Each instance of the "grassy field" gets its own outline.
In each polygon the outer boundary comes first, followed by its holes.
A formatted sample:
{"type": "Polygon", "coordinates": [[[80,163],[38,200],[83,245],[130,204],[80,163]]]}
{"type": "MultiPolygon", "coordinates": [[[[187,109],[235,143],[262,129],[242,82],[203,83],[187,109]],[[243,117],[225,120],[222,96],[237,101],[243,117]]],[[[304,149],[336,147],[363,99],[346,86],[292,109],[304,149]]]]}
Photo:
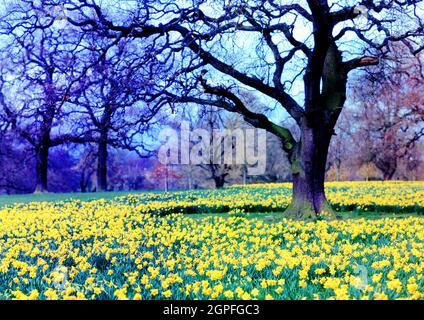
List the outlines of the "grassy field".
{"type": "MultiPolygon", "coordinates": [[[[88,201],[102,199],[109,200],[118,197],[126,196],[130,194],[141,194],[147,192],[141,191],[123,191],[121,192],[99,192],[77,193],[43,193],[33,194],[11,195],[0,195],[0,208],[8,205],[12,205],[20,203],[24,203],[46,201],[50,202],[65,201],[73,200],[88,201]]],[[[158,191],[148,191],[151,192],[160,192],[158,191]]]]}
{"type": "Polygon", "coordinates": [[[18,196],[9,198],[3,196],[0,211],[0,299],[295,299],[424,299],[424,183],[420,182],[328,183],[327,190],[329,201],[341,212],[342,220],[293,221],[283,218],[280,214],[290,201],[290,184],[237,186],[220,190],[183,191],[167,193],[156,192],[18,196]]]}

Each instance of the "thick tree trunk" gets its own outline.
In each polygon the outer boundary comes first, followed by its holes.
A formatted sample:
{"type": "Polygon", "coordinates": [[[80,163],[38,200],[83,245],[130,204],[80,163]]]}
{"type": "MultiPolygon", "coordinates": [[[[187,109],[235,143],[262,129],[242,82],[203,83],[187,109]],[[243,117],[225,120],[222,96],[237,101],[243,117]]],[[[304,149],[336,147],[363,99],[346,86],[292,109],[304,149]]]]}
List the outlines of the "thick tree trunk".
{"type": "Polygon", "coordinates": [[[315,39],[321,41],[319,50],[315,50],[310,60],[304,77],[305,85],[305,115],[299,123],[301,133],[300,139],[290,152],[289,157],[291,164],[293,179],[293,190],[292,201],[285,212],[286,216],[299,219],[336,218],[337,216],[326,198],[324,187],[327,157],[331,138],[337,121],[346,99],[346,87],[348,70],[342,62],[342,57],[334,42],[326,43],[331,37],[326,28],[326,21],[322,21],[322,34],[315,33],[315,39]]]}
{"type": "Polygon", "coordinates": [[[385,181],[390,180],[392,180],[394,175],[396,171],[396,169],[394,169],[384,172],[383,177],[383,178],[385,181]]]}
{"type": "Polygon", "coordinates": [[[107,145],[108,147],[107,140],[107,132],[102,132],[101,135],[100,140],[98,144],[97,163],[97,173],[96,171],[97,179],[97,191],[106,191],[107,189],[107,162],[108,154],[107,145]]]}
{"type": "Polygon", "coordinates": [[[397,160],[394,156],[390,159],[386,159],[382,160],[376,162],[376,167],[382,172],[384,181],[385,180],[392,180],[397,168],[397,160]]]}
{"type": "Polygon", "coordinates": [[[293,179],[293,187],[292,202],[286,210],[285,215],[289,217],[299,219],[325,217],[334,217],[335,215],[325,196],[324,184],[326,163],[331,136],[331,133],[325,131],[321,128],[309,128],[305,122],[301,126],[301,136],[300,140],[296,145],[290,157],[293,179]]]}
{"type": "Polygon", "coordinates": [[[213,179],[215,184],[215,188],[218,189],[222,189],[224,187],[225,183],[225,176],[214,176],[213,179]]]}
{"type": "Polygon", "coordinates": [[[48,163],[49,145],[41,145],[36,149],[35,162],[36,160],[35,167],[35,174],[36,178],[35,193],[42,193],[48,191],[48,163]]]}

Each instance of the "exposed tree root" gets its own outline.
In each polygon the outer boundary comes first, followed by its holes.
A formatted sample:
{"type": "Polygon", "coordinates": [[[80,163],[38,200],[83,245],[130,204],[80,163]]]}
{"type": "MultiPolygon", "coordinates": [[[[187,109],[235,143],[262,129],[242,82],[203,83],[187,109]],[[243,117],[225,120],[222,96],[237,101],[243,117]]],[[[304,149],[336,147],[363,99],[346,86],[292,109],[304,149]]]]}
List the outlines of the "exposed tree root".
{"type": "Polygon", "coordinates": [[[341,219],[340,215],[331,207],[331,206],[326,199],[324,203],[321,207],[321,210],[317,213],[312,203],[308,201],[293,201],[287,208],[283,213],[284,217],[297,220],[328,220],[341,219]]]}

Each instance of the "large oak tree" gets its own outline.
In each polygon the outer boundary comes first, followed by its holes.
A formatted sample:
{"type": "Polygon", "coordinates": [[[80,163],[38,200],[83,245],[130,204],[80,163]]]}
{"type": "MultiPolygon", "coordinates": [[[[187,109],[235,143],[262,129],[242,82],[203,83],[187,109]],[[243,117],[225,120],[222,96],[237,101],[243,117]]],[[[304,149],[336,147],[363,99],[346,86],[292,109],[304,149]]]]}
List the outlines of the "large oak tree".
{"type": "MultiPolygon", "coordinates": [[[[256,0],[218,0],[214,1],[152,0],[126,2],[85,0],[75,1],[63,1],[68,12],[67,22],[85,32],[93,33],[117,43],[123,38],[131,38],[150,49],[148,54],[162,62],[167,73],[158,75],[156,91],[146,95],[146,101],[165,100],[171,103],[196,103],[219,107],[241,114],[247,122],[258,128],[264,128],[281,139],[283,149],[289,154],[293,179],[293,200],[285,214],[292,217],[314,217],[332,209],[327,202],[324,190],[324,179],[328,148],[338,118],[345,102],[348,74],[358,68],[378,64],[380,57],[384,57],[390,42],[403,41],[414,55],[423,50],[423,25],[421,19],[423,8],[418,0],[349,1],[307,0],[296,1],[256,0]],[[297,134],[277,124],[268,115],[252,111],[243,102],[239,95],[240,90],[250,89],[267,98],[289,114],[298,127],[297,134]]],[[[32,21],[35,28],[49,28],[55,20],[43,17],[32,21]]],[[[41,1],[44,5],[55,4],[55,1],[41,1]]]]}

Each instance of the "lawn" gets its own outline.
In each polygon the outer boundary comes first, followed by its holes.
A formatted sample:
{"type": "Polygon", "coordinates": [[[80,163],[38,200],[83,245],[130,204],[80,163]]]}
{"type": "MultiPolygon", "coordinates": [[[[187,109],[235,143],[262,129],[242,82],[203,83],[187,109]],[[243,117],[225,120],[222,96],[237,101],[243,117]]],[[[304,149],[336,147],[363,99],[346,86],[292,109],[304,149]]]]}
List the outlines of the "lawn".
{"type": "Polygon", "coordinates": [[[219,190],[182,191],[170,193],[151,192],[139,193],[49,195],[19,196],[10,201],[20,204],[4,205],[0,212],[0,299],[420,299],[424,298],[424,215],[424,182],[355,183],[328,183],[327,190],[330,201],[339,209],[350,209],[348,213],[341,211],[343,219],[328,221],[295,221],[282,218],[280,213],[290,200],[290,188],[288,184],[240,186],[219,190]]]}
{"type": "Polygon", "coordinates": [[[71,193],[45,193],[31,194],[9,195],[0,195],[0,208],[7,205],[11,205],[19,203],[24,203],[45,201],[52,202],[72,200],[89,201],[93,200],[104,199],[109,200],[118,197],[125,196],[129,194],[133,194],[144,193],[143,191],[138,192],[136,191],[122,191],[120,192],[103,192],[71,193]]]}

